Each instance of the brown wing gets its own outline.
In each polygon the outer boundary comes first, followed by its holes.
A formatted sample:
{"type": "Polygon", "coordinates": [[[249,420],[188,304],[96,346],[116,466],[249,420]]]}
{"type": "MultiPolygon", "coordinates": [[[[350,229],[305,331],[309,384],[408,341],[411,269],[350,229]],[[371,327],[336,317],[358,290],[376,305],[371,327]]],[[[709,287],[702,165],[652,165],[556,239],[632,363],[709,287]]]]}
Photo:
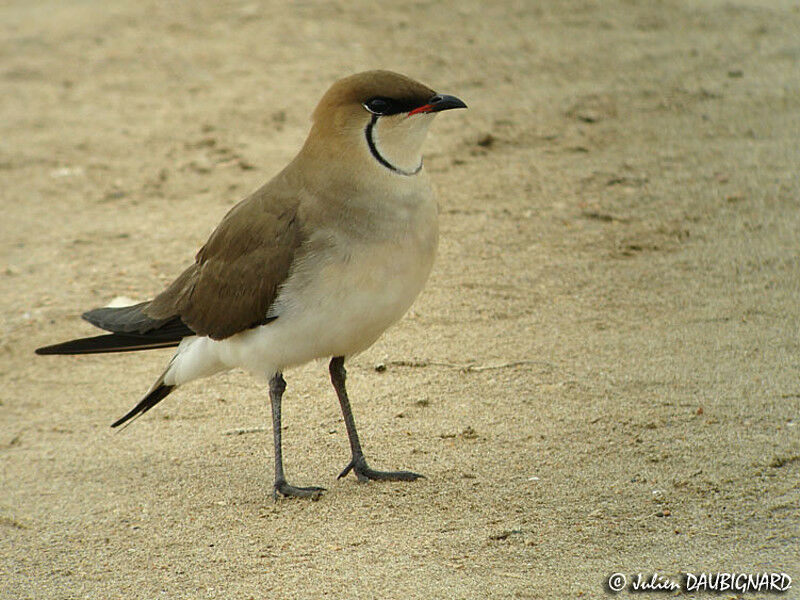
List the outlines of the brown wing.
{"type": "Polygon", "coordinates": [[[177,316],[195,333],[219,340],[267,322],[267,311],[277,296],[278,288],[288,275],[295,253],[302,242],[302,234],[297,212],[299,201],[295,198],[279,198],[270,192],[270,186],[265,186],[231,209],[196,256],[195,264],[188,268],[163,292],[150,303],[144,311],[152,319],[164,319],[177,316]]]}

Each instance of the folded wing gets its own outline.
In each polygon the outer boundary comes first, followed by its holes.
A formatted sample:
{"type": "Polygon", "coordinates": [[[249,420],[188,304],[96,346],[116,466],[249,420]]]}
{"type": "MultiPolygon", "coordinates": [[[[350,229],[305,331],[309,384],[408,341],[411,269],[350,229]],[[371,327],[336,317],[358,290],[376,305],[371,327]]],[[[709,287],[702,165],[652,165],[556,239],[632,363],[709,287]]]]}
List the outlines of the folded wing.
{"type": "Polygon", "coordinates": [[[188,268],[165,290],[151,301],[120,308],[100,308],[84,313],[83,318],[111,334],[73,340],[37,349],[37,354],[77,354],[130,351],[177,346],[184,337],[198,335],[220,340],[250,328],[265,324],[279,317],[267,315],[303,241],[302,229],[297,212],[298,202],[293,198],[276,197],[268,184],[231,209],[197,255],[195,263],[188,268]]]}

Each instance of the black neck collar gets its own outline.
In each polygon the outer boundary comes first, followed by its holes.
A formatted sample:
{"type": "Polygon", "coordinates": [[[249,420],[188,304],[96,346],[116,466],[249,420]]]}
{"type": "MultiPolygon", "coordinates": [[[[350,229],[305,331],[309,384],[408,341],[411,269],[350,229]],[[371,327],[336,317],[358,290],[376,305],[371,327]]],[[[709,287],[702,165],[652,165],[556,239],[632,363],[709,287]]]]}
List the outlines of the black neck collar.
{"type": "Polygon", "coordinates": [[[380,164],[392,171],[403,176],[411,176],[415,175],[421,171],[423,165],[421,160],[419,165],[413,170],[407,170],[399,168],[391,163],[382,156],[378,150],[373,137],[373,131],[374,127],[380,115],[373,114],[370,122],[365,129],[365,136],[371,153],[380,164]]]}

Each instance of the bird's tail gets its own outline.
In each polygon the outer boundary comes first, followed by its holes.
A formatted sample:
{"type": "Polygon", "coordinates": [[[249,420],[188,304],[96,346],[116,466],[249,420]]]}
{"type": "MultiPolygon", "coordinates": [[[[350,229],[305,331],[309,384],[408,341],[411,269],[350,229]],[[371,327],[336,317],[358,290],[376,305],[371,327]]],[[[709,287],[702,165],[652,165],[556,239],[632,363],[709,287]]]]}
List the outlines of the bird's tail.
{"type": "Polygon", "coordinates": [[[35,349],[35,353],[41,355],[86,354],[134,351],[178,346],[181,340],[156,340],[142,336],[113,333],[109,334],[72,340],[35,349]]]}
{"type": "Polygon", "coordinates": [[[145,302],[135,305],[115,308],[109,307],[92,310],[84,314],[83,318],[94,325],[112,333],[98,336],[77,339],[36,349],[36,353],[42,355],[67,354],[86,354],[134,351],[178,346],[182,338],[194,335],[193,331],[177,315],[162,319],[155,319],[148,316],[146,311],[150,303],[145,302]]]}
{"type": "Polygon", "coordinates": [[[111,427],[115,428],[142,415],[162,400],[174,390],[175,386],[163,384],[163,374],[156,383],[152,386],[150,390],[138,404],[126,414],[111,425],[111,427]]]}
{"type": "MultiPolygon", "coordinates": [[[[39,348],[35,352],[41,355],[86,354],[133,351],[179,346],[183,338],[194,336],[194,332],[184,324],[178,315],[162,319],[155,319],[148,316],[146,311],[149,301],[134,305],[125,307],[109,307],[92,310],[84,314],[83,318],[94,325],[112,333],[97,336],[77,339],[39,348]]],[[[133,420],[146,412],[166,397],[177,386],[165,384],[165,378],[175,359],[174,356],[168,367],[150,388],[147,393],[133,409],[111,425],[117,427],[133,420]]]]}

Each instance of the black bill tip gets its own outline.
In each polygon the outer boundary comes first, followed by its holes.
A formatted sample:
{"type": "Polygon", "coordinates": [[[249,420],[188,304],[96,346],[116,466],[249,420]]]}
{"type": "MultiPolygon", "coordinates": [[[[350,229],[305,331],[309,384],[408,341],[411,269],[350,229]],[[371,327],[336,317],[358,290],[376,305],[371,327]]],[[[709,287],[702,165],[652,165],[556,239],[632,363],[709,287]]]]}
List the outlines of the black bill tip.
{"type": "Polygon", "coordinates": [[[430,112],[438,112],[446,110],[462,108],[467,108],[467,104],[457,97],[451,95],[441,94],[437,94],[429,99],[428,103],[430,106],[430,112]]]}
{"type": "Polygon", "coordinates": [[[459,108],[467,108],[467,105],[460,99],[452,95],[440,94],[436,94],[427,100],[426,103],[410,111],[409,116],[421,113],[432,113],[459,108]]]}

